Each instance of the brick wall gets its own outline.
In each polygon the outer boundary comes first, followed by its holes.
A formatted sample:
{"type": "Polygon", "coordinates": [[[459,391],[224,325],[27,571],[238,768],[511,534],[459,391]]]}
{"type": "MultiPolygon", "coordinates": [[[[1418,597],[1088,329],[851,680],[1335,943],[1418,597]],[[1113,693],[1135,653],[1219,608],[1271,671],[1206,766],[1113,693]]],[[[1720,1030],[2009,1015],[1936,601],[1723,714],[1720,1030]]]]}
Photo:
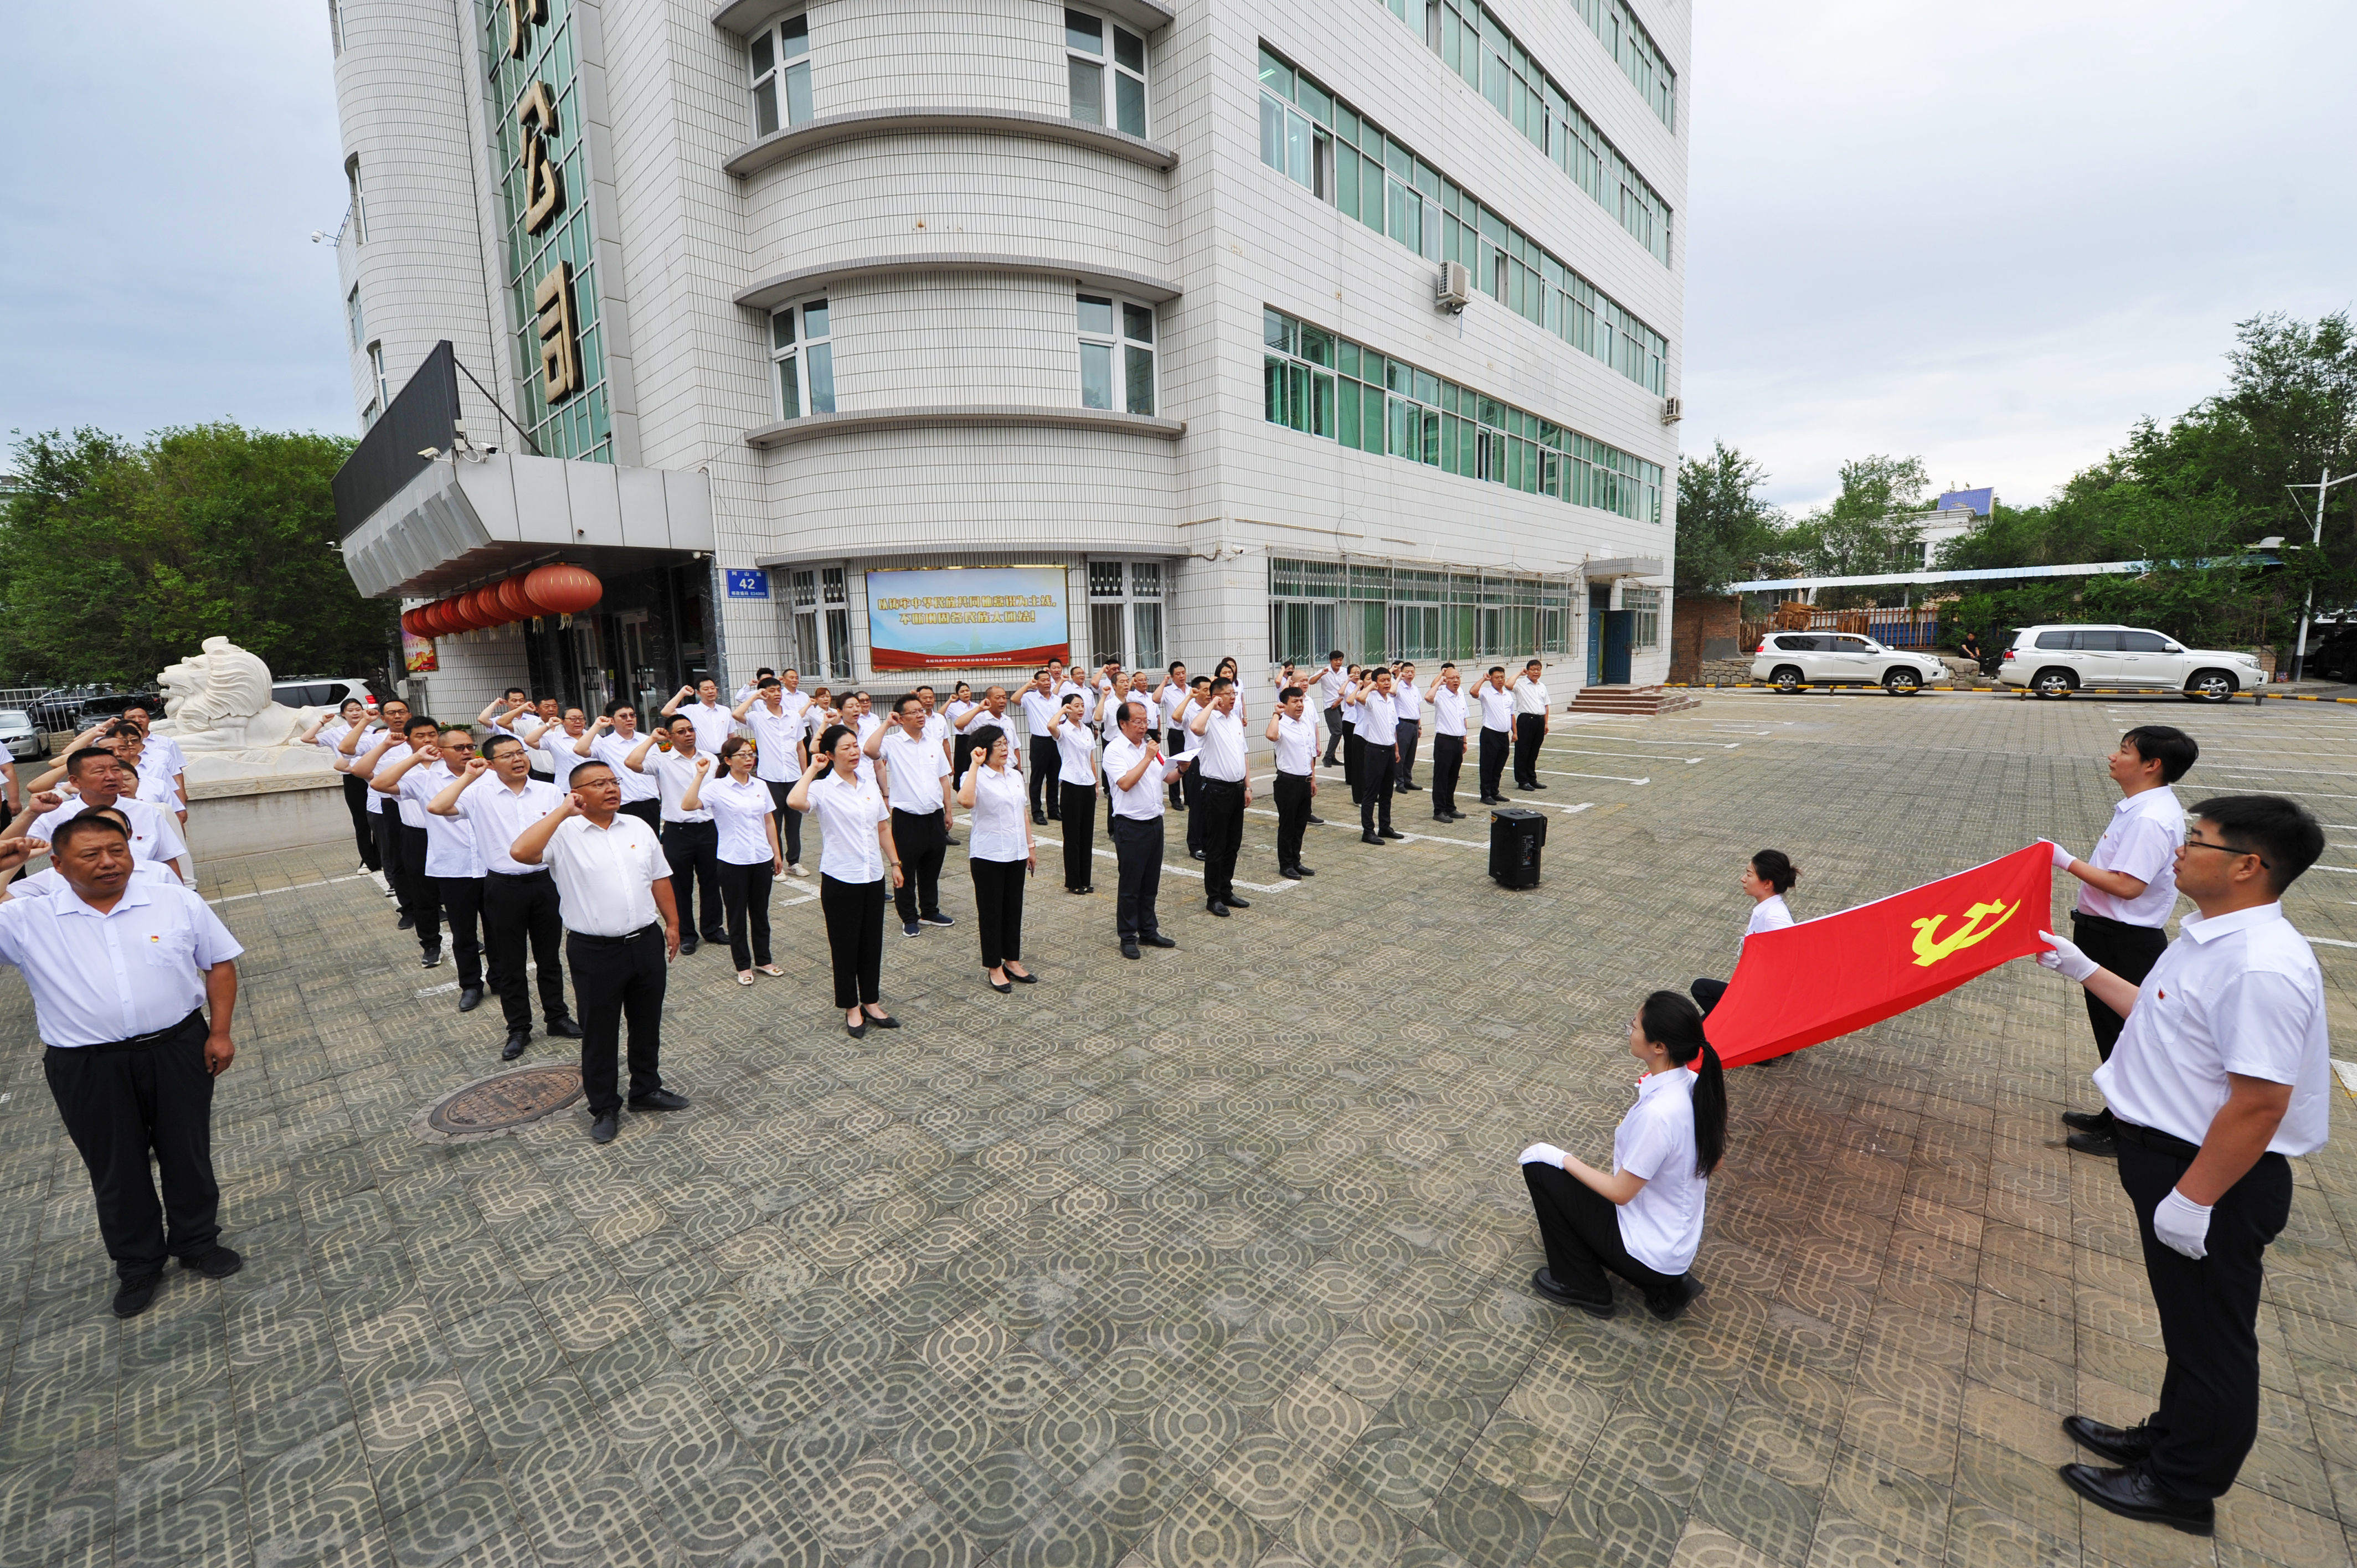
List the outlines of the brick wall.
{"type": "Polygon", "coordinates": [[[1739,643],[1738,600],[1731,597],[1680,597],[1673,605],[1668,680],[1673,682],[1700,682],[1706,662],[1739,658],[1743,651],[1739,643]]]}

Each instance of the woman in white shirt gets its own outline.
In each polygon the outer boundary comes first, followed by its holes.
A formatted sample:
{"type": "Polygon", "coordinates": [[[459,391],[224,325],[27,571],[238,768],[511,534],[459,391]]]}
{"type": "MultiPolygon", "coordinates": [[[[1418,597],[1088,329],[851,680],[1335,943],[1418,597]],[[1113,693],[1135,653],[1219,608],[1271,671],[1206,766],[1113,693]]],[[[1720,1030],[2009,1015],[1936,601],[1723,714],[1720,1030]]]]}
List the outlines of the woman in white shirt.
{"type": "Polygon", "coordinates": [[[971,683],[962,681],[957,682],[943,712],[952,737],[952,788],[960,787],[971,763],[972,754],[975,748],[975,738],[967,727],[970,722],[978,725],[984,721],[974,720],[973,715],[981,711],[983,705],[973,699],[971,683]]]}
{"type": "Polygon", "coordinates": [[[816,815],[822,841],[819,871],[821,903],[832,956],[836,1005],[844,1010],[847,1035],[863,1038],[870,1024],[888,1030],[900,1027],[880,1006],[879,975],[888,871],[890,887],[900,886],[904,872],[890,831],[889,811],[878,786],[859,777],[860,744],[855,730],[834,724],[819,739],[817,766],[804,771],[789,796],[789,808],[816,815]]]}
{"type": "Polygon", "coordinates": [[[974,752],[980,760],[970,768],[957,797],[959,806],[969,812],[969,859],[975,897],[982,959],[992,988],[1004,995],[1014,983],[1034,984],[1036,978],[1020,964],[1021,924],[1026,878],[1037,866],[1026,788],[1006,732],[996,723],[975,725],[974,752]]]}
{"type": "MultiPolygon", "coordinates": [[[[1762,850],[1750,858],[1739,880],[1740,888],[1756,901],[1744,935],[1788,928],[1797,923],[1781,896],[1797,883],[1798,870],[1782,851],[1762,850]]],[[[1689,988],[1692,995],[1706,1017],[1723,996],[1730,983],[1708,978],[1697,978],[1689,988]]]]}
{"type": "Polygon", "coordinates": [[[1703,1232],[1707,1180],[1725,1153],[1727,1110],[1721,1063],[1704,1036],[1702,1013],[1687,998],[1664,991],[1649,994],[1629,1030],[1629,1051],[1645,1069],[1635,1104],[1615,1130],[1612,1172],[1600,1172],[1551,1144],[1534,1144],[1520,1158],[1549,1262],[1532,1277],[1534,1289],[1549,1299],[1608,1318],[1616,1311],[1607,1270],[1636,1285],[1654,1316],[1675,1319],[1704,1289],[1690,1269],[1703,1232]]]}
{"type": "Polygon", "coordinates": [[[784,863],[779,843],[774,798],[768,783],[753,777],[758,753],[754,743],[743,735],[731,735],[721,746],[719,756],[726,776],[709,779],[709,757],[696,757],[694,776],[679,802],[683,811],[709,810],[717,832],[716,859],[728,940],[739,985],[752,985],[755,972],[776,977],[784,973],[771,960],[769,908],[774,877],[783,873],[784,863]]]}
{"type": "Polygon", "coordinates": [[[1076,692],[1069,693],[1050,724],[1050,734],[1059,749],[1064,871],[1068,893],[1091,894],[1093,847],[1096,771],[1094,738],[1085,723],[1083,697],[1076,692]]]}

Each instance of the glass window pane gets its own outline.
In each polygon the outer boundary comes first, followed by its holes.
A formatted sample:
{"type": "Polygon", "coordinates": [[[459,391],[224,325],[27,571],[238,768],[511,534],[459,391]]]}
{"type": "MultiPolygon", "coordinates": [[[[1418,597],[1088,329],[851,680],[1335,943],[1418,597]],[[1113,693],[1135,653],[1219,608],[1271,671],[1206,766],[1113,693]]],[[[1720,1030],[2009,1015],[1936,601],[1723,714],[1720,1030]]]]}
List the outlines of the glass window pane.
{"type": "Polygon", "coordinates": [[[1133,341],[1149,343],[1154,341],[1154,316],[1151,309],[1125,302],[1122,306],[1124,336],[1133,341]]]}
{"type": "Polygon", "coordinates": [[[751,40],[749,50],[752,76],[757,79],[769,73],[775,65],[775,51],[772,33],[765,29],[751,40]]]}
{"type": "Polygon", "coordinates": [[[765,136],[774,133],[780,128],[778,107],[777,80],[772,77],[759,83],[754,90],[756,108],[757,134],[765,136]]]}
{"type": "Polygon", "coordinates": [[[1159,598],[1161,592],[1161,568],[1159,561],[1142,561],[1130,564],[1130,572],[1132,595],[1138,597],[1159,598]]]}
{"type": "Polygon", "coordinates": [[[1158,603],[1137,603],[1132,605],[1131,611],[1135,638],[1133,658],[1136,668],[1149,670],[1159,668],[1164,660],[1162,628],[1162,606],[1158,603]]]}
{"type": "Polygon", "coordinates": [[[1346,380],[1340,383],[1338,434],[1341,446],[1354,450],[1361,446],[1360,395],[1361,389],[1357,382],[1346,380]]]}
{"type": "Polygon", "coordinates": [[[1070,99],[1071,117],[1076,121],[1102,124],[1103,121],[1102,67],[1074,59],[1070,60],[1070,99]]]}
{"type": "Polygon", "coordinates": [[[818,344],[806,348],[803,352],[809,362],[810,401],[812,413],[835,413],[834,389],[832,372],[831,345],[818,344]]]}
{"type": "Polygon", "coordinates": [[[810,302],[803,306],[805,337],[814,339],[830,336],[830,312],[828,301],[821,299],[810,302]]]}
{"type": "Polygon", "coordinates": [[[1260,81],[1265,89],[1288,101],[1293,97],[1293,73],[1290,68],[1264,49],[1259,56],[1259,70],[1260,81]]]}
{"type": "Polygon", "coordinates": [[[1285,363],[1272,356],[1264,360],[1265,421],[1271,423],[1283,423],[1283,403],[1285,374],[1285,363]]]}
{"type": "Polygon", "coordinates": [[[781,55],[790,60],[806,54],[808,50],[808,19],[805,14],[788,18],[781,25],[780,29],[781,55]]]}
{"type": "Polygon", "coordinates": [[[1281,172],[1285,167],[1284,148],[1284,123],[1286,112],[1282,102],[1265,91],[1260,101],[1261,117],[1261,160],[1267,166],[1281,172]]]}
{"type": "Polygon", "coordinates": [[[791,356],[779,362],[779,375],[782,417],[791,419],[800,416],[802,411],[800,398],[797,360],[791,356]]]}
{"type": "Polygon", "coordinates": [[[1109,345],[1083,342],[1080,346],[1082,403],[1084,407],[1109,410],[1113,407],[1113,379],[1112,349],[1109,345]]]}
{"type": "Polygon", "coordinates": [[[1288,425],[1297,431],[1307,429],[1309,399],[1308,391],[1308,371],[1307,367],[1297,364],[1288,366],[1288,425]]]}
{"type": "Polygon", "coordinates": [[[791,308],[774,312],[771,317],[773,348],[786,348],[791,346],[795,339],[794,328],[794,311],[791,308]]]}
{"type": "Polygon", "coordinates": [[[1264,342],[1266,347],[1283,349],[1286,345],[1287,318],[1276,311],[1264,308],[1264,342]]]}
{"type": "Polygon", "coordinates": [[[1124,563],[1118,560],[1109,561],[1091,560],[1087,566],[1089,591],[1093,598],[1120,598],[1124,591],[1124,563]]]}
{"type": "Polygon", "coordinates": [[[1310,122],[1297,112],[1288,111],[1286,117],[1287,174],[1298,184],[1314,188],[1316,180],[1312,154],[1313,144],[1310,122]]]}
{"type": "Polygon", "coordinates": [[[1313,373],[1313,406],[1310,418],[1310,433],[1322,437],[1334,438],[1337,428],[1337,417],[1335,406],[1335,379],[1323,371],[1313,373]]]}
{"type": "Polygon", "coordinates": [[[1120,65],[1143,75],[1146,70],[1145,59],[1145,48],[1142,38],[1117,26],[1113,27],[1115,62],[1120,65]]]}
{"type": "Polygon", "coordinates": [[[1117,71],[1114,76],[1117,128],[1129,134],[1144,138],[1146,133],[1145,88],[1142,80],[1117,71]]]}
{"type": "Polygon", "coordinates": [[[1083,332],[1111,337],[1114,331],[1114,307],[1111,299],[1097,296],[1077,295],[1079,330],[1083,332]]]}
{"type": "Polygon", "coordinates": [[[1079,11],[1068,9],[1064,13],[1068,47],[1099,56],[1103,54],[1103,24],[1099,18],[1079,11]]]}
{"type": "Polygon", "coordinates": [[[1125,392],[1127,411],[1133,413],[1150,415],[1155,413],[1153,350],[1134,345],[1125,346],[1125,392]]]}
{"type": "Polygon", "coordinates": [[[786,118],[789,124],[808,124],[813,117],[811,92],[810,65],[806,60],[789,66],[783,73],[786,85],[786,118]]]}

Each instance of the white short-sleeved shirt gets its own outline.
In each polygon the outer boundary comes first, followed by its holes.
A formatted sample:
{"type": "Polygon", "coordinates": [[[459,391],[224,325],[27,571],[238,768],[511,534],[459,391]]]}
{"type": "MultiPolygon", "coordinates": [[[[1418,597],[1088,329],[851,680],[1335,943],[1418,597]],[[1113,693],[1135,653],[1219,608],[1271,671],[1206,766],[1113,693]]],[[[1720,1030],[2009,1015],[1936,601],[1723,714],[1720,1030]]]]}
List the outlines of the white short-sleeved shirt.
{"type": "Polygon", "coordinates": [[[1387,748],[1396,744],[1398,716],[1396,707],[1371,684],[1363,693],[1364,700],[1359,704],[1356,728],[1361,738],[1366,745],[1387,748]]]}
{"type": "Polygon", "coordinates": [[[2180,920],[2180,933],[2147,973],[2109,1060],[2093,1077],[2117,1118],[2199,1145],[2230,1093],[2229,1073],[2293,1086],[2292,1101],[2268,1148],[2291,1157],[2312,1153],[2327,1142],[2332,1075],[2320,973],[2309,943],[2285,918],[2279,902],[2207,919],[2190,912],[2180,920]]]}
{"type": "Polygon", "coordinates": [[[567,735],[561,723],[550,725],[538,733],[537,759],[542,771],[545,771],[554,786],[561,790],[569,791],[569,782],[572,772],[579,764],[591,759],[581,756],[574,749],[578,736],[567,735]]]}
{"type": "Polygon", "coordinates": [[[951,766],[937,739],[926,735],[913,741],[896,725],[885,736],[881,745],[888,806],[894,811],[918,815],[941,813],[943,809],[940,780],[950,776],[951,766]]]}
{"type": "Polygon", "coordinates": [[[1133,743],[1118,733],[1105,749],[1103,761],[1106,781],[1114,798],[1113,811],[1116,817],[1145,821],[1159,819],[1165,812],[1164,785],[1179,771],[1178,763],[1166,755],[1159,765],[1146,768],[1132,789],[1121,789],[1119,780],[1138,766],[1146,750],[1146,742],[1133,743]]]}
{"type": "Polygon", "coordinates": [[[2086,863],[2094,868],[2123,873],[2147,884],[2143,894],[2133,899],[2118,898],[2083,883],[2074,907],[2076,910],[2136,926],[2157,929],[2164,927],[2176,904],[2175,854],[2186,838],[2185,811],[2172,789],[2164,786],[2125,797],[2115,804],[2110,822],[2086,863]]]}
{"type": "Polygon", "coordinates": [[[1482,729],[1509,733],[1512,727],[1512,717],[1514,708],[1512,697],[1486,682],[1478,689],[1477,697],[1480,709],[1482,729]]]}
{"type": "Polygon", "coordinates": [[[857,768],[858,776],[871,786],[877,786],[873,758],[867,756],[865,749],[867,741],[886,723],[881,717],[871,712],[860,716],[854,728],[861,748],[857,768]]]}
{"type": "Polygon", "coordinates": [[[608,827],[600,829],[584,816],[575,814],[559,823],[542,858],[551,870],[560,897],[560,919],[566,929],[583,935],[615,937],[631,935],[661,918],[651,891],[653,881],[669,878],[670,869],[654,829],[637,817],[619,811],[608,827]]]}
{"type": "MultiPolygon", "coordinates": [[[[132,825],[130,845],[135,860],[145,862],[176,860],[188,852],[178,830],[176,812],[134,797],[119,796],[112,804],[123,812],[132,825]]],[[[27,836],[53,841],[57,828],[87,810],[89,803],[82,796],[68,796],[60,806],[28,827],[27,836]]]]}
{"type": "Polygon", "coordinates": [[[1697,1155],[1692,1102],[1695,1075],[1681,1066],[1648,1075],[1640,1084],[1638,1101],[1615,1131],[1614,1171],[1641,1176],[1646,1184],[1630,1202],[1618,1206],[1617,1216],[1622,1241],[1631,1256],[1663,1274],[1677,1275],[1686,1273],[1697,1251],[1704,1229],[1706,1178],[1696,1174],[1697,1155]]]}
{"type": "MultiPolygon", "coordinates": [[[[622,805],[660,799],[660,788],[654,776],[638,772],[628,766],[629,755],[648,738],[643,731],[626,738],[609,730],[592,742],[589,758],[604,762],[613,769],[620,787],[622,805]]],[[[649,754],[650,761],[660,753],[651,748],[649,754]]]]}
{"type": "Polygon", "coordinates": [[[961,725],[961,721],[982,706],[980,703],[963,699],[952,699],[944,708],[943,716],[952,737],[963,737],[968,734],[971,726],[961,725]]]}
{"type": "Polygon", "coordinates": [[[757,750],[755,777],[764,781],[788,783],[800,779],[801,768],[796,748],[805,731],[805,715],[788,700],[781,704],[780,712],[773,714],[763,702],[756,701],[747,711],[745,722],[754,736],[757,750]]]}
{"type": "Polygon", "coordinates": [[[502,779],[487,772],[459,795],[456,808],[474,832],[476,846],[487,875],[511,875],[531,874],[543,868],[524,865],[511,859],[509,851],[514,841],[533,823],[563,805],[565,792],[551,782],[528,778],[522,791],[511,790],[502,779]]]}
{"type": "Polygon", "coordinates": [[[1043,740],[1049,738],[1050,725],[1060,708],[1051,695],[1039,692],[1036,685],[1025,688],[1019,701],[1028,736],[1031,738],[1043,740]]]}
{"type": "Polygon", "coordinates": [[[1314,682],[1316,700],[1321,707],[1331,708],[1340,703],[1341,691],[1348,679],[1347,671],[1335,669],[1329,666],[1318,673],[1314,682]]]}
{"type": "Polygon", "coordinates": [[[167,764],[143,753],[142,761],[136,770],[136,798],[178,813],[181,809],[178,788],[178,774],[167,764]]]}
{"type": "Polygon", "coordinates": [[[1394,703],[1397,718],[1404,722],[1420,722],[1424,700],[1422,693],[1413,681],[1394,680],[1394,703]]]}
{"type": "Polygon", "coordinates": [[[1189,703],[1189,689],[1183,685],[1173,682],[1165,689],[1158,704],[1158,713],[1151,716],[1153,721],[1165,730],[1178,726],[1181,714],[1189,703]]]}
{"type": "Polygon", "coordinates": [[[1008,767],[997,770],[977,761],[968,773],[974,789],[974,803],[970,813],[968,845],[970,859],[996,863],[1023,862],[1029,853],[1025,823],[1028,808],[1027,790],[1023,777],[1012,764],[1011,754],[1008,767]]]}
{"type": "Polygon", "coordinates": [[[680,706],[676,714],[689,718],[696,735],[698,749],[705,754],[716,756],[719,747],[734,731],[736,723],[732,707],[716,703],[707,705],[698,699],[680,706]]]}
{"type": "Polygon", "coordinates": [[[692,758],[679,753],[651,750],[641,764],[653,778],[659,792],[659,819],[665,824],[713,822],[712,812],[703,806],[694,811],[683,810],[681,803],[689,787],[695,779],[694,763],[701,759],[710,764],[704,774],[707,782],[723,771],[710,754],[701,753],[692,758]]]}
{"type": "Polygon", "coordinates": [[[1757,902],[1747,922],[1746,935],[1788,928],[1797,923],[1781,894],[1772,894],[1767,897],[1757,902]]]}
{"type": "Polygon", "coordinates": [[[1095,751],[1094,737],[1084,725],[1071,722],[1060,722],[1053,727],[1052,736],[1058,746],[1060,764],[1059,778],[1061,782],[1086,787],[1095,784],[1094,762],[1095,751]]]}
{"type": "Polygon", "coordinates": [[[869,884],[885,876],[888,868],[876,831],[877,824],[888,821],[888,807],[874,783],[856,775],[848,779],[832,770],[811,785],[806,794],[811,814],[816,818],[822,837],[819,874],[846,884],[869,884]]]}
{"type": "Polygon", "coordinates": [[[1548,710],[1549,700],[1546,688],[1543,682],[1525,679],[1512,684],[1511,691],[1516,714],[1544,714],[1548,710]]]}
{"type": "Polygon", "coordinates": [[[1245,741],[1243,724],[1234,713],[1222,714],[1213,707],[1204,718],[1202,730],[1195,740],[1200,755],[1195,765],[1205,779],[1235,782],[1244,780],[1247,771],[1245,741]]]}
{"type": "Polygon", "coordinates": [[[1467,702],[1461,690],[1452,691],[1445,682],[1435,686],[1430,694],[1435,713],[1435,731],[1437,735],[1462,737],[1466,735],[1467,702]]]}
{"type": "Polygon", "coordinates": [[[14,898],[0,907],[0,962],[20,969],[34,997],[38,1036],[48,1046],[69,1049],[111,1044],[172,1027],[204,1003],[204,971],[239,956],[242,950],[216,915],[193,890],[133,876],[111,910],[102,913],[87,905],[70,886],[49,897],[14,898]]]}
{"type": "Polygon", "coordinates": [[[144,737],[144,755],[160,757],[169,773],[177,778],[186,771],[186,757],[182,749],[172,736],[156,733],[151,728],[144,737]]]}
{"type": "Polygon", "coordinates": [[[1278,736],[1275,746],[1275,765],[1278,772],[1296,777],[1306,777],[1313,771],[1318,756],[1319,731],[1316,719],[1307,714],[1298,720],[1280,713],[1277,718],[1278,736]]]}
{"type": "Polygon", "coordinates": [[[446,763],[439,760],[410,768],[399,781],[405,822],[413,808],[428,840],[424,873],[436,878],[474,878],[486,875],[484,863],[478,852],[472,823],[463,817],[438,817],[426,811],[427,805],[457,779],[446,763]]]}
{"type": "MultiPolygon", "coordinates": [[[[388,746],[379,759],[373,771],[364,771],[360,765],[377,743],[364,740],[357,748],[347,775],[370,782],[380,773],[388,772],[409,756],[412,748],[404,741],[397,740],[388,746]]],[[[368,799],[369,811],[400,815],[397,796],[371,789],[368,799]]]]}
{"type": "Polygon", "coordinates": [[[716,857],[721,863],[741,865],[770,865],[775,861],[765,824],[775,809],[775,800],[765,782],[755,777],[740,784],[724,772],[706,778],[698,796],[717,828],[716,857]]]}

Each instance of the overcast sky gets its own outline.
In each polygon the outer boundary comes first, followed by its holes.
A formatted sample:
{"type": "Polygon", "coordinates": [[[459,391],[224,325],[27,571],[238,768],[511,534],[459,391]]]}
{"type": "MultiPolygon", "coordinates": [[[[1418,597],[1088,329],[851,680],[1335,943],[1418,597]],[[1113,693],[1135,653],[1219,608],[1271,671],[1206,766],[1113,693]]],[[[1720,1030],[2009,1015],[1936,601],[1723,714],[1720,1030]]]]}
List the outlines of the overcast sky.
{"type": "MultiPolygon", "coordinates": [[[[1696,0],[1695,58],[1682,85],[1693,131],[1681,440],[1690,453],[1724,438],[1766,464],[1775,500],[1803,504],[1830,495],[1841,459],[1872,453],[1922,454],[1936,483],[1995,484],[2009,499],[2032,501],[2112,446],[2139,414],[2166,419],[2220,385],[2235,320],[2273,308],[2307,317],[2349,306],[2357,289],[2357,113],[2346,70],[2357,55],[2357,6],[2341,0],[1817,0],[1806,6],[1696,0]]],[[[324,0],[128,0],[13,8],[0,92],[0,431],[93,424],[124,434],[221,417],[268,427],[355,428],[330,248],[307,235],[337,227],[344,204],[324,0]],[[123,75],[128,40],[149,67],[123,75]]]]}

